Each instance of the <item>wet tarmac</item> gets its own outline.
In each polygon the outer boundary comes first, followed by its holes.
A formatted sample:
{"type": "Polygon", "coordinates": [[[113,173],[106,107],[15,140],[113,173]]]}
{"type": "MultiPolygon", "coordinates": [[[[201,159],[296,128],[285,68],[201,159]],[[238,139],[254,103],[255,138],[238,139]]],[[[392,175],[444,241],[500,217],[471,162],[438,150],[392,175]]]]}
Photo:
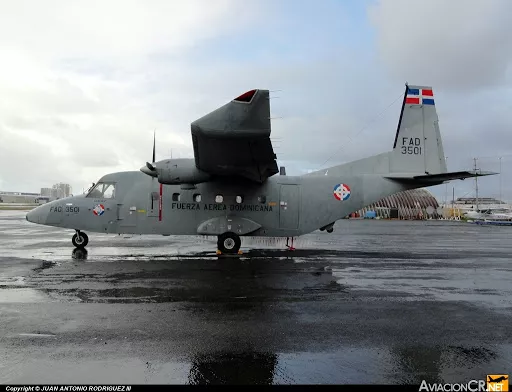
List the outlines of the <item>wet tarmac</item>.
{"type": "Polygon", "coordinates": [[[89,235],[90,242],[86,252],[74,250],[71,244],[72,231],[35,225],[25,221],[23,211],[0,211],[0,383],[176,383],[241,383],[262,384],[375,383],[466,382],[493,374],[511,373],[512,358],[512,228],[479,226],[455,222],[339,221],[332,234],[318,232],[299,238],[297,251],[284,251],[280,242],[244,240],[240,259],[215,257],[215,239],[188,237],[89,235]]]}

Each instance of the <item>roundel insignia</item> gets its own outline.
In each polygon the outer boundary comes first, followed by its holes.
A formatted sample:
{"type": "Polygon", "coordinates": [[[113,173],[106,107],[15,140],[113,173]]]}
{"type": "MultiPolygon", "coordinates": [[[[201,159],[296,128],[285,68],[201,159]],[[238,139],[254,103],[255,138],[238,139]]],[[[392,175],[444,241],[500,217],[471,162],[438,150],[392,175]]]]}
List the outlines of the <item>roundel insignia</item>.
{"type": "Polygon", "coordinates": [[[94,215],[99,216],[103,214],[105,210],[105,209],[104,205],[100,204],[99,204],[95,206],[92,211],[94,215]]]}
{"type": "Polygon", "coordinates": [[[337,200],[344,201],[348,199],[349,199],[351,192],[350,188],[348,185],[344,184],[337,184],[334,188],[333,192],[334,196],[337,200]]]}

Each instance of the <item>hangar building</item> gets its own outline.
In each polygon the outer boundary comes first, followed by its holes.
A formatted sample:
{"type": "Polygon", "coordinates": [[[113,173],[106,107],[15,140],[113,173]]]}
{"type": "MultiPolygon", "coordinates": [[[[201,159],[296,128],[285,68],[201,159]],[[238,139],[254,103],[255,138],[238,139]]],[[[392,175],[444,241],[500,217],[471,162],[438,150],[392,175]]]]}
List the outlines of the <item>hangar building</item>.
{"type": "Polygon", "coordinates": [[[397,219],[426,219],[430,218],[437,219],[442,215],[439,208],[439,203],[433,194],[425,188],[420,188],[411,190],[403,191],[387,197],[352,214],[351,217],[375,217],[397,219]]]}

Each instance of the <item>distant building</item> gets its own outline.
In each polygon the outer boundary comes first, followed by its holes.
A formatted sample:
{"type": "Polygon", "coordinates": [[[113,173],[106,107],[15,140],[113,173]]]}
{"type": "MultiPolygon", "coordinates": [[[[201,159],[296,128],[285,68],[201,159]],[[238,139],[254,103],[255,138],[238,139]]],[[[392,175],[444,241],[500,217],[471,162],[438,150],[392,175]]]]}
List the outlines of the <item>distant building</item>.
{"type": "Polygon", "coordinates": [[[370,216],[383,218],[406,219],[412,219],[439,218],[440,215],[438,210],[439,204],[436,198],[431,192],[424,188],[419,188],[400,192],[382,199],[377,202],[366,207],[351,214],[352,217],[356,216],[361,217],[370,216]]]}
{"type": "Polygon", "coordinates": [[[58,199],[71,195],[71,188],[70,184],[60,183],[54,185],[52,188],[44,187],[40,189],[40,193],[26,192],[20,192],[0,191],[0,203],[36,204],[39,204],[58,199]]]}
{"type": "Polygon", "coordinates": [[[0,191],[1,196],[2,195],[19,196],[39,196],[39,193],[23,192],[16,192],[0,191]]]}
{"type": "Polygon", "coordinates": [[[57,183],[59,184],[54,184],[51,191],[51,197],[54,199],[58,199],[66,197],[69,197],[71,194],[71,187],[69,184],[63,183],[57,183]]]}
{"type": "Polygon", "coordinates": [[[46,196],[41,196],[37,198],[36,201],[37,204],[44,204],[50,201],[50,197],[46,196]]]}
{"type": "Polygon", "coordinates": [[[8,192],[0,191],[0,202],[6,203],[39,204],[58,199],[70,196],[72,196],[72,189],[70,185],[65,183],[56,183],[51,188],[45,187],[40,188],[40,193],[20,192],[8,192]]]}
{"type": "Polygon", "coordinates": [[[34,194],[17,192],[0,192],[0,203],[10,203],[29,204],[33,204],[37,203],[38,194],[34,194]]]}
{"type": "Polygon", "coordinates": [[[512,210],[512,205],[498,199],[490,197],[478,197],[478,199],[475,197],[462,197],[452,201],[445,206],[447,210],[451,210],[451,214],[454,215],[463,216],[465,213],[479,209],[512,210]]]}
{"type": "Polygon", "coordinates": [[[41,193],[39,194],[43,197],[46,197],[51,198],[52,196],[52,188],[41,188],[41,193]]]}
{"type": "MultiPolygon", "coordinates": [[[[472,205],[476,205],[477,201],[476,197],[461,197],[452,202],[452,203],[457,204],[461,204],[465,205],[469,204],[472,205]]],[[[491,204],[506,204],[506,203],[500,200],[490,197],[479,197],[478,200],[478,204],[484,204],[488,205],[491,204]]]]}

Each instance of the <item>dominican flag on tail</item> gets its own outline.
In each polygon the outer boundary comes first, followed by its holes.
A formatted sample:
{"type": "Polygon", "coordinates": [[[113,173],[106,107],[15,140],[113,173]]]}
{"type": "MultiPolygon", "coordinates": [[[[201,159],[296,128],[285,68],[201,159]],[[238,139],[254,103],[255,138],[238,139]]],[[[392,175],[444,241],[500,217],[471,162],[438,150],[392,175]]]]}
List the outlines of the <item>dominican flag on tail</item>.
{"type": "Polygon", "coordinates": [[[430,88],[412,88],[408,87],[407,90],[405,104],[420,105],[420,104],[427,105],[434,105],[434,101],[433,90],[430,88]]]}
{"type": "Polygon", "coordinates": [[[391,168],[391,172],[410,172],[423,173],[427,171],[431,173],[445,172],[444,153],[440,151],[440,137],[437,112],[434,102],[433,86],[416,84],[412,85],[406,84],[403,96],[403,101],[393,148],[395,153],[391,168]]]}

